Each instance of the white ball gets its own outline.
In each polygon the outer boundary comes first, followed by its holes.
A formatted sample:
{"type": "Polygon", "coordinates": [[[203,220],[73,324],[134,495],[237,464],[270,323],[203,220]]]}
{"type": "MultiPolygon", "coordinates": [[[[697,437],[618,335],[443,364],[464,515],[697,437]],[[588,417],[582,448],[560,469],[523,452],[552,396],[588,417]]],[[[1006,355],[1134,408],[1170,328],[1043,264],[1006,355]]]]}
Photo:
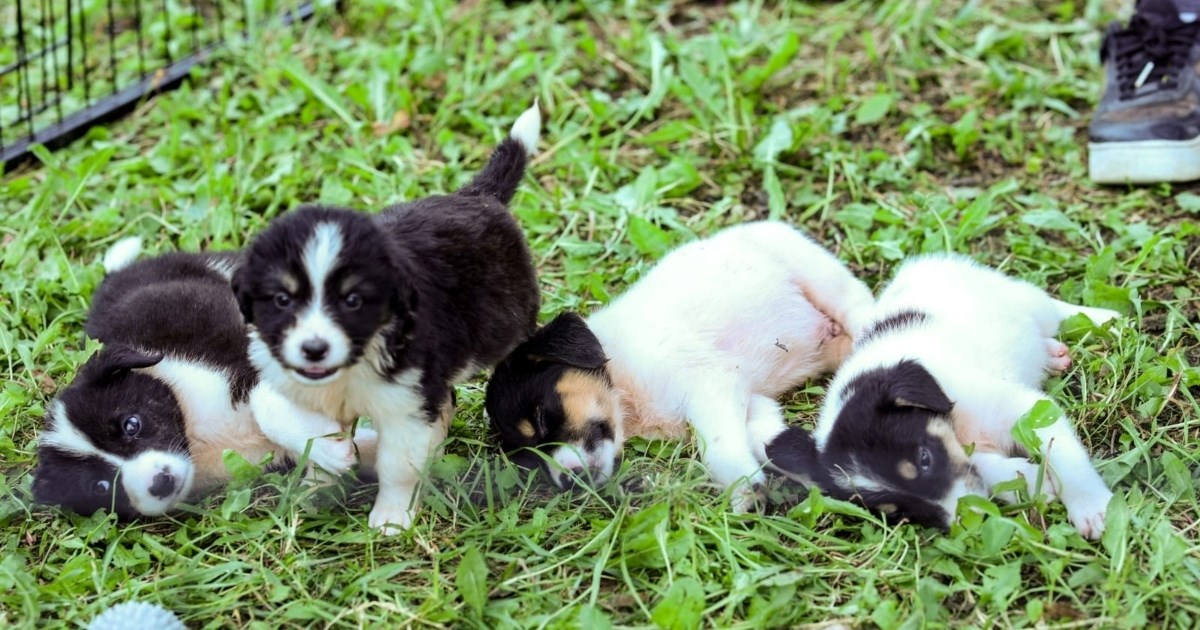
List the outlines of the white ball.
{"type": "Polygon", "coordinates": [[[186,627],[173,612],[157,604],[146,602],[126,602],[112,606],[93,619],[91,623],[87,626],[87,630],[186,630],[186,627]]]}

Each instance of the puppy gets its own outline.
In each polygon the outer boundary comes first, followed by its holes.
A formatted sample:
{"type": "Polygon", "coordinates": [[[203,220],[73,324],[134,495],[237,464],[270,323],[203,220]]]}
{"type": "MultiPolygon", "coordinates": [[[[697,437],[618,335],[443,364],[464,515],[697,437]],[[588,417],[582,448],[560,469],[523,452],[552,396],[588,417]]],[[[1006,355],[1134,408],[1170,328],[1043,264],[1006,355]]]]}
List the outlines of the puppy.
{"type": "MultiPolygon", "coordinates": [[[[1080,312],[1098,324],[1118,316],[1117,312],[1073,305],[1051,298],[1045,291],[955,255],[929,255],[908,260],[879,297],[876,314],[830,386],[815,430],[810,437],[800,428],[789,429],[767,448],[774,465],[817,483],[833,496],[856,498],[873,509],[925,525],[948,528],[955,515],[958,498],[970,494],[986,495],[995,485],[1023,476],[1032,492],[1039,483],[1038,468],[1012,436],[1012,426],[1040,400],[1048,398],[1041,388],[1047,373],[1063,372],[1071,365],[1066,346],[1054,338],[1063,319],[1080,312]]],[[[1087,538],[1100,537],[1111,493],[1090,462],[1086,451],[1064,415],[1050,426],[1036,431],[1050,473],[1041,490],[1061,498],[1075,527],[1087,538]]]]}
{"type": "MultiPolygon", "coordinates": [[[[361,415],[370,416],[379,435],[379,490],[368,524],[391,534],[412,524],[416,486],[429,457],[447,436],[454,384],[497,362],[535,330],[539,292],[529,250],[520,228],[508,207],[539,137],[540,118],[536,104],[520,116],[476,179],[457,192],[393,206],[376,216],[335,208],[307,206],[276,219],[251,245],[232,282],[244,318],[251,326],[250,357],[265,379],[297,404],[349,426],[361,415]]],[[[261,425],[270,438],[286,444],[329,433],[338,427],[300,422],[277,414],[261,425]]]]}
{"type": "MultiPolygon", "coordinates": [[[[276,465],[287,465],[299,455],[269,441],[257,428],[249,401],[269,397],[248,359],[247,331],[229,288],[229,274],[237,259],[237,254],[171,254],[131,264],[140,249],[140,240],[122,240],[106,257],[105,266],[109,274],[97,289],[85,328],[88,335],[104,343],[104,347],[86,362],[75,380],[49,404],[40,441],[33,486],[34,500],[88,514],[109,507],[122,518],[159,515],[228,481],[222,455],[227,447],[256,462],[273,452],[276,465]]],[[[312,455],[320,458],[326,451],[315,444],[312,455]]]]}
{"type": "MultiPolygon", "coordinates": [[[[537,333],[496,369],[486,395],[487,411],[503,448],[541,447],[556,462],[549,474],[560,487],[571,481],[562,471],[585,472],[598,481],[611,475],[625,436],[682,437],[690,426],[699,438],[705,466],[722,487],[736,486],[731,501],[735,511],[748,510],[755,498],[754,485],[764,481],[765,444],[784,430],[784,417],[777,398],[811,377],[837,369],[850,350],[853,338],[868,320],[874,303],[871,293],[837,258],[791,227],[779,222],[760,222],[729,228],[710,238],[685,245],[664,257],[646,276],[586,322],[572,314],[562,315],[537,333]]],[[[518,455],[519,463],[538,461],[537,456],[518,455]]]]}

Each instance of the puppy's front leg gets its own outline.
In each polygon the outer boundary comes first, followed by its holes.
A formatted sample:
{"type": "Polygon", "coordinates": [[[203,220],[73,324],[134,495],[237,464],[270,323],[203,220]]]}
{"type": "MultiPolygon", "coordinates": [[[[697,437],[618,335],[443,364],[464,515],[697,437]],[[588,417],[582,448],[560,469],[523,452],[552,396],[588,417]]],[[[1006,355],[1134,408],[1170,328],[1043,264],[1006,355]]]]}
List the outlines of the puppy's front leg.
{"type": "Polygon", "coordinates": [[[309,453],[309,462],[335,475],[339,475],[349,470],[355,462],[355,453],[350,439],[322,437],[327,435],[340,433],[344,428],[333,419],[295,404],[268,384],[261,382],[249,394],[249,404],[255,420],[263,434],[271,441],[298,458],[308,449],[309,453]],[[310,450],[307,443],[311,440],[312,444],[310,450]]]}
{"type": "Polygon", "coordinates": [[[745,513],[753,507],[757,498],[755,486],[765,481],[765,475],[750,444],[749,427],[750,401],[748,397],[734,390],[737,381],[732,378],[693,384],[693,393],[686,402],[686,412],[698,438],[703,460],[713,479],[726,488],[732,488],[731,507],[735,513],[745,513]]]}
{"type": "Polygon", "coordinates": [[[378,436],[375,471],[379,481],[378,495],[368,519],[369,527],[378,529],[385,535],[394,535],[410,527],[415,516],[417,487],[428,463],[448,434],[448,429],[453,413],[453,405],[449,399],[442,404],[439,413],[431,417],[419,406],[401,415],[372,415],[378,436]]]}
{"type": "MultiPolygon", "coordinates": [[[[1112,493],[1093,466],[1086,449],[1073,430],[1067,417],[1063,414],[1049,427],[1035,430],[1041,441],[1041,452],[1057,482],[1058,496],[1067,509],[1069,519],[1085,538],[1096,539],[1104,532],[1106,511],[1112,493]]],[[[1007,416],[1009,426],[1033,407],[1039,401],[1047,398],[1044,393],[1015,386],[1003,388],[1001,404],[1007,416]]]]}
{"type": "MultiPolygon", "coordinates": [[[[1031,496],[1037,491],[1039,466],[1023,457],[1008,457],[999,453],[975,451],[971,456],[971,463],[989,489],[1006,482],[1011,481],[1019,476],[1025,480],[1028,492],[1031,496]]],[[[1052,500],[1058,496],[1051,475],[1046,475],[1040,491],[1046,495],[1048,500],[1052,500]]],[[[1010,504],[1016,502],[1017,498],[1012,492],[1004,492],[997,495],[1000,500],[1010,504]]]]}

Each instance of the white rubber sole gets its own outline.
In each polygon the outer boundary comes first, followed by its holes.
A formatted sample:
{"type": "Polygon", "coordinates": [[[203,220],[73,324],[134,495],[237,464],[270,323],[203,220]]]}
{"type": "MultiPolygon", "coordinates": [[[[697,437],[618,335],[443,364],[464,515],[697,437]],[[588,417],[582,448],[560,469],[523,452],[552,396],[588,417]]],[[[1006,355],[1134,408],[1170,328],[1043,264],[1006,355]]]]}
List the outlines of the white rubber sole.
{"type": "Polygon", "coordinates": [[[1088,165],[1090,178],[1097,183],[1117,184],[1134,183],[1182,182],[1200,179],[1200,136],[1194,139],[1183,141],[1155,140],[1124,142],[1089,143],[1088,165]]]}

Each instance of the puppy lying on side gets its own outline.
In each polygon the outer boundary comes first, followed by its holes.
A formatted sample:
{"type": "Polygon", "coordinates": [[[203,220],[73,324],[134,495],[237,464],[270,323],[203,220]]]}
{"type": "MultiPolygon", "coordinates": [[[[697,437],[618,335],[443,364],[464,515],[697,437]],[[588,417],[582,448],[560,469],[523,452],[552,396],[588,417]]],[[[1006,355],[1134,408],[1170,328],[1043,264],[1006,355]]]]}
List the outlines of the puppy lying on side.
{"type": "MultiPolygon", "coordinates": [[[[247,331],[229,288],[229,274],[237,254],[170,254],[131,264],[141,246],[136,240],[125,240],[112,249],[104,264],[109,274],[95,293],[85,331],[106,345],[85,363],[76,379],[48,405],[33,484],[34,500],[86,514],[110,507],[122,518],[163,515],[181,502],[201,495],[229,481],[221,453],[229,447],[253,463],[274,452],[276,464],[286,465],[305,448],[289,450],[269,441],[258,429],[251,410],[251,400],[278,398],[263,386],[247,355],[247,331]]],[[[309,457],[314,461],[328,460],[325,442],[317,440],[309,457]]],[[[360,433],[367,460],[373,448],[371,432],[360,433]]],[[[303,410],[278,409],[283,413],[306,414],[303,410]]]]}
{"type": "Polygon", "coordinates": [[[361,415],[370,416],[379,436],[377,470],[379,490],[368,524],[392,534],[412,524],[416,487],[430,456],[447,435],[454,384],[499,361],[535,329],[540,294],[528,247],[521,229],[507,206],[522,178],[529,155],[535,150],[541,122],[536,104],[517,119],[511,131],[473,181],[455,193],[392,206],[376,216],[337,208],[306,206],[278,218],[253,242],[232,281],[244,318],[252,326],[250,356],[266,380],[296,403],[337,422],[302,422],[280,415],[259,423],[268,436],[282,444],[327,434],[354,423],[361,415]]]}
{"type": "MultiPolygon", "coordinates": [[[[986,495],[994,485],[1023,476],[1032,492],[1038,483],[1038,469],[1010,433],[1017,420],[1047,396],[1041,388],[1047,373],[1064,371],[1071,365],[1066,346],[1054,338],[1063,319],[1080,312],[1098,324],[1117,316],[1117,312],[1063,303],[1028,283],[1010,278],[957,255],[930,255],[906,261],[879,298],[876,317],[856,343],[854,352],[834,377],[813,436],[792,427],[767,450],[775,466],[810,479],[835,496],[857,497],[868,507],[925,525],[947,528],[953,520],[958,499],[967,494],[986,495]]],[[[1064,502],[1071,521],[1086,538],[1097,538],[1102,533],[1107,505],[1112,494],[1094,468],[1065,415],[1048,428],[1037,430],[1050,474],[1041,489],[1064,502]]]]}
{"type": "MultiPolygon", "coordinates": [[[[690,425],[699,439],[705,464],[715,480],[726,488],[742,482],[732,497],[734,510],[747,510],[754,498],[753,485],[764,481],[765,444],[785,428],[777,398],[811,377],[837,369],[850,350],[852,339],[872,314],[873,295],[837,258],[791,227],[779,222],[760,222],[729,228],[710,238],[685,245],[663,258],[646,276],[586,322],[568,313],[551,322],[497,367],[487,390],[486,407],[502,446],[507,450],[563,443],[549,450],[559,469],[549,473],[560,487],[570,480],[561,469],[587,473],[601,481],[610,475],[626,435],[681,437],[690,425]]],[[[514,457],[525,464],[541,460],[533,453],[514,457]]]]}

